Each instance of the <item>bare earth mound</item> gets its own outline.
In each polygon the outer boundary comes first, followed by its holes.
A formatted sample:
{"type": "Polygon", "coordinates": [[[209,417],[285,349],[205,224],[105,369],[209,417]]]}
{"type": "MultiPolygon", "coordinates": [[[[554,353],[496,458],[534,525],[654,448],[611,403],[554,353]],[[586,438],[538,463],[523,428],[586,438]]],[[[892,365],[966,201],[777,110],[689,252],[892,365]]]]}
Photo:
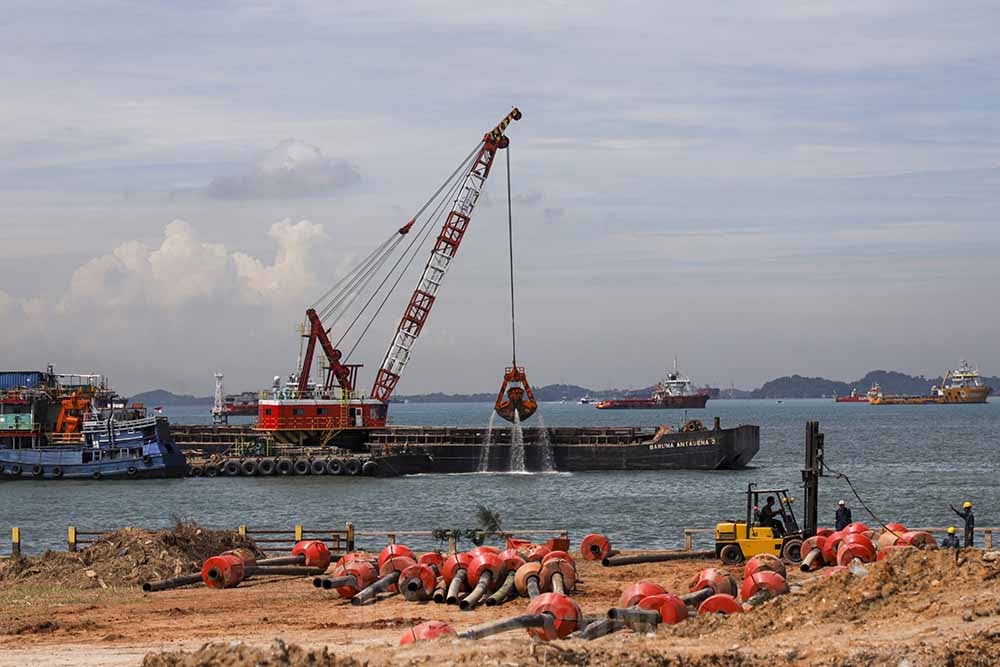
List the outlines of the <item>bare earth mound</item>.
{"type": "Polygon", "coordinates": [[[58,552],[48,551],[38,557],[24,557],[0,561],[0,587],[22,584],[41,583],[79,589],[101,588],[138,585],[145,581],[198,572],[206,558],[236,547],[245,547],[257,552],[253,542],[233,531],[216,531],[204,529],[193,523],[178,522],[171,530],[151,531],[135,528],[124,528],[101,536],[98,541],[77,552],[58,552]]]}

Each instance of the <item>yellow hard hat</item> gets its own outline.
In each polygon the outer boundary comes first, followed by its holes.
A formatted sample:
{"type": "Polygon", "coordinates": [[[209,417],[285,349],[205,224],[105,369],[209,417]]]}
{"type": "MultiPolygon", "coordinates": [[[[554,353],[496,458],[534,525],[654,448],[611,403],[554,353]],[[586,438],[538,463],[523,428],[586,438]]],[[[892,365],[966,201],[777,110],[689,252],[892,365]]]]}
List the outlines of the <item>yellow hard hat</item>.
{"type": "Polygon", "coordinates": [[[953,526],[949,527],[948,526],[947,533],[950,534],[954,534],[956,531],[955,527],[953,526]]]}
{"type": "Polygon", "coordinates": [[[972,507],[973,506],[971,502],[969,501],[967,501],[963,503],[963,509],[968,509],[972,507]]]}

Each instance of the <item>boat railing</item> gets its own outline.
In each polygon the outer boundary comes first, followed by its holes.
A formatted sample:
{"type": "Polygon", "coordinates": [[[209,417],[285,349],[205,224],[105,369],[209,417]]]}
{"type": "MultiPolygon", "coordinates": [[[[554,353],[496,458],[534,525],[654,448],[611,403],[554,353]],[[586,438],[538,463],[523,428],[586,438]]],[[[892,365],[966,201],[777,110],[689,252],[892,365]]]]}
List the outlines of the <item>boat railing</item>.
{"type": "Polygon", "coordinates": [[[155,415],[137,419],[129,420],[116,420],[112,419],[85,421],[83,429],[84,433],[93,434],[107,434],[113,431],[120,431],[137,430],[155,426],[159,417],[155,415]]]}

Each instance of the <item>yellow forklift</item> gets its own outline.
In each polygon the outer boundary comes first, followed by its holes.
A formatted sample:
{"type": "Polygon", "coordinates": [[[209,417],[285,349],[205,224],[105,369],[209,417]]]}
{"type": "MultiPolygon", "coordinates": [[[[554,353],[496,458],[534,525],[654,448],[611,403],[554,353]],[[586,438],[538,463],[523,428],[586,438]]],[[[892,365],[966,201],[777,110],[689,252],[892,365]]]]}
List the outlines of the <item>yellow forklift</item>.
{"type": "Polygon", "coordinates": [[[746,513],[743,521],[731,520],[718,523],[715,530],[716,555],[726,565],[736,565],[758,554],[771,554],[794,564],[802,561],[801,547],[804,540],[816,534],[817,520],[818,480],[822,473],[824,437],[819,431],[818,422],[808,422],[806,426],[805,467],[801,470],[805,499],[803,527],[799,526],[792,508],[793,498],[789,496],[787,489],[757,489],[754,483],[749,483],[746,490],[746,513]],[[777,502],[776,518],[780,518],[784,526],[784,535],[778,536],[771,525],[761,525],[758,514],[761,497],[774,496],[777,502]]]}

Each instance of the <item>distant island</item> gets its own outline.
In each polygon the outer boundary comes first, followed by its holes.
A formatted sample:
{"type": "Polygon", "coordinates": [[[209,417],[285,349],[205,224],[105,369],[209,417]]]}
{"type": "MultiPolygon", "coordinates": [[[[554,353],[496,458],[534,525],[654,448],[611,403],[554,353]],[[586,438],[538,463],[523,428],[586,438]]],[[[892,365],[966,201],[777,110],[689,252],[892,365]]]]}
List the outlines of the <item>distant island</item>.
{"type": "MultiPolygon", "coordinates": [[[[719,398],[783,399],[806,398],[829,398],[848,395],[854,389],[863,394],[874,384],[879,384],[886,394],[924,395],[929,393],[932,386],[940,384],[944,379],[910,375],[894,371],[874,370],[856,381],[846,382],[817,377],[807,377],[796,374],[773,379],[754,390],[724,389],[719,392],[719,398]]],[[[536,399],[542,402],[576,401],[585,396],[596,399],[650,396],[653,386],[634,390],[592,389],[572,384],[551,384],[534,388],[536,399]]],[[[478,403],[495,401],[496,393],[448,394],[435,391],[432,393],[393,396],[392,402],[427,403],[478,403]]],[[[195,405],[212,405],[212,396],[200,397],[157,389],[133,395],[132,400],[152,406],[195,405]]],[[[983,376],[984,383],[996,389],[1000,387],[1000,377],[983,376]]]]}

